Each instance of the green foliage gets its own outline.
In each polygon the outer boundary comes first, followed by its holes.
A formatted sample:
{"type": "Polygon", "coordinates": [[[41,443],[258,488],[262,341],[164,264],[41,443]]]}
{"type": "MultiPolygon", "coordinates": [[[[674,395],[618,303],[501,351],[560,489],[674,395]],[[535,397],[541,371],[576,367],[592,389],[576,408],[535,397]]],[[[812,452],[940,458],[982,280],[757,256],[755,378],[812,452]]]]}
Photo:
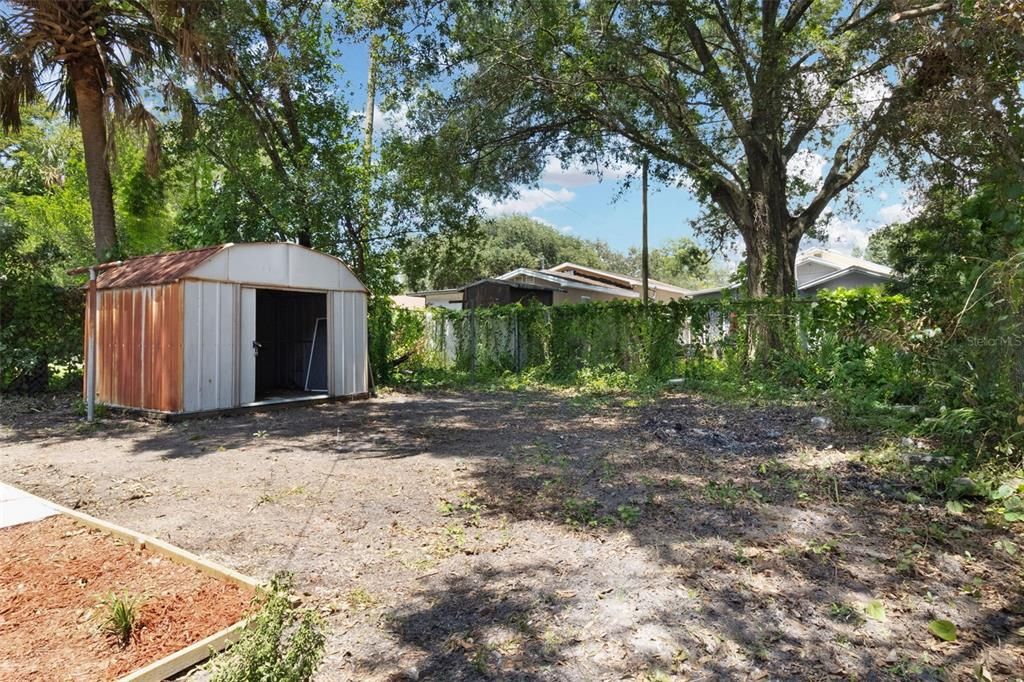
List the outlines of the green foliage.
{"type": "Polygon", "coordinates": [[[909,355],[903,344],[908,308],[906,300],[870,290],[828,293],[815,300],[783,301],[678,300],[664,305],[619,301],[557,306],[517,305],[461,311],[432,309],[426,313],[423,366],[444,367],[485,379],[508,373],[537,373],[548,380],[616,390],[640,388],[647,379],[662,380],[679,374],[696,379],[723,378],[727,375],[789,382],[797,387],[855,389],[874,400],[891,402],[913,392],[909,355]],[[786,343],[781,352],[752,358],[753,329],[767,326],[786,343]]]}
{"type": "Polygon", "coordinates": [[[984,186],[967,199],[948,191],[932,191],[922,215],[893,230],[889,256],[901,278],[892,286],[909,298],[920,321],[916,339],[917,363],[926,369],[925,402],[936,406],[936,414],[924,425],[927,432],[942,439],[952,454],[966,457],[968,465],[996,459],[1011,465],[1018,464],[1023,435],[1024,400],[1021,393],[1024,364],[1020,351],[1024,338],[1024,208],[1021,197],[1024,188],[1008,182],[1005,186],[984,186]]]}
{"type": "Polygon", "coordinates": [[[139,624],[139,612],[145,600],[142,596],[122,595],[111,593],[100,599],[101,619],[99,627],[103,634],[112,638],[122,647],[126,647],[130,642],[139,624]]]}
{"type": "Polygon", "coordinates": [[[312,610],[295,608],[290,601],[291,576],[286,574],[279,574],[273,578],[266,591],[257,602],[258,609],[251,617],[239,640],[226,652],[214,658],[208,665],[213,682],[306,682],[312,679],[323,656],[325,641],[323,618],[312,610]]]}
{"type": "MultiPolygon", "coordinates": [[[[93,242],[85,168],[79,132],[38,103],[24,109],[21,131],[6,136],[0,146],[0,389],[37,391],[71,385],[81,375],[83,295],[77,279],[66,276],[66,269],[93,262],[93,242]]],[[[166,205],[165,180],[155,180],[146,171],[142,137],[124,129],[118,133],[118,157],[113,169],[121,251],[131,255],[163,249],[170,222],[170,212],[166,205]]]]}

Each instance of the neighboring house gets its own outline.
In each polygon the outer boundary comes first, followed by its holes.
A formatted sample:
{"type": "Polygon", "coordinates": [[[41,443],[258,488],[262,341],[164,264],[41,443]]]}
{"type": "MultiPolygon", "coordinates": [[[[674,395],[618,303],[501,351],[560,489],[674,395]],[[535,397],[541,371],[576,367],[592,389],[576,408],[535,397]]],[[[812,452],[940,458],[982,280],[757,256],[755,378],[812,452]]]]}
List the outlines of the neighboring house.
{"type": "MultiPolygon", "coordinates": [[[[544,270],[518,268],[497,278],[538,285],[551,285],[559,287],[554,296],[554,304],[579,303],[594,301],[627,300],[640,299],[642,295],[642,279],[567,262],[544,270]]],[[[692,291],[652,279],[648,280],[650,300],[665,302],[679,298],[688,298],[692,291]]]]}
{"type": "Polygon", "coordinates": [[[462,309],[463,301],[463,292],[462,288],[447,288],[449,289],[430,290],[415,292],[410,292],[404,296],[411,298],[413,297],[422,298],[426,308],[439,307],[457,310],[462,309]]]}
{"type": "MultiPolygon", "coordinates": [[[[799,253],[796,260],[796,274],[798,295],[811,296],[820,291],[841,288],[850,288],[882,286],[892,279],[893,273],[889,267],[860,258],[843,254],[823,248],[819,248],[799,253]]],[[[707,298],[720,296],[727,291],[740,289],[740,285],[734,284],[729,286],[702,290],[693,292],[692,298],[707,298]]]]}
{"type": "MultiPolygon", "coordinates": [[[[640,279],[567,262],[548,269],[518,268],[495,278],[482,280],[459,288],[408,293],[408,296],[423,297],[428,307],[436,306],[457,309],[498,305],[527,300],[535,300],[545,305],[555,305],[618,300],[639,300],[642,296],[642,283],[640,279]]],[[[649,279],[649,292],[651,300],[664,302],[689,296],[689,290],[656,280],[649,279]]]]}
{"type": "MultiPolygon", "coordinates": [[[[554,305],[619,300],[639,300],[642,296],[642,282],[640,278],[610,272],[573,263],[567,262],[547,269],[518,268],[494,278],[478,281],[460,288],[415,292],[407,295],[424,299],[426,307],[442,307],[454,309],[499,305],[524,300],[535,300],[545,305],[554,305]]],[[[820,290],[884,285],[893,275],[889,267],[825,249],[815,249],[799,254],[796,263],[797,286],[799,294],[811,296],[820,290]]],[[[738,289],[739,284],[694,291],[649,278],[649,296],[652,301],[665,302],[682,298],[707,298],[720,296],[727,291],[738,289]]]]}
{"type": "Polygon", "coordinates": [[[395,307],[407,309],[424,309],[426,306],[426,301],[424,297],[416,295],[391,295],[390,298],[395,307]]]}

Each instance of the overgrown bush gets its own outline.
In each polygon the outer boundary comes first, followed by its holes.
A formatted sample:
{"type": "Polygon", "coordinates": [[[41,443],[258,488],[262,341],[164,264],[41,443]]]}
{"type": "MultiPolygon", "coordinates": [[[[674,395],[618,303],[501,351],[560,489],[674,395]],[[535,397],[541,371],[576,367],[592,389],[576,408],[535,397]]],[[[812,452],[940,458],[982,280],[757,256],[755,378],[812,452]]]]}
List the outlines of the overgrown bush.
{"type": "Polygon", "coordinates": [[[13,247],[14,241],[5,241],[9,235],[0,224],[0,288],[0,390],[32,393],[47,390],[56,379],[60,388],[80,378],[84,294],[79,288],[55,282],[50,273],[50,265],[57,257],[43,249],[28,253],[18,251],[13,247]]]}
{"type": "Polygon", "coordinates": [[[901,278],[893,285],[912,302],[915,316],[922,320],[916,334],[917,365],[925,380],[923,401],[934,408],[923,429],[944,444],[950,455],[963,459],[968,468],[997,461],[1002,469],[1021,467],[1024,441],[1024,207],[1024,188],[1010,185],[1005,187],[983,186],[967,199],[948,191],[933,192],[921,216],[889,231],[890,257],[901,278]]]}
{"type": "Polygon", "coordinates": [[[295,609],[290,600],[291,578],[290,574],[279,574],[273,578],[267,590],[257,601],[258,610],[252,615],[239,640],[224,653],[217,656],[208,664],[213,682],[305,682],[312,679],[323,657],[325,641],[324,622],[320,615],[310,609],[295,609]]]}
{"type": "Polygon", "coordinates": [[[794,389],[841,389],[882,401],[910,400],[920,393],[912,369],[913,347],[907,341],[912,326],[906,299],[872,290],[832,292],[811,300],[707,301],[680,300],[665,305],[623,301],[549,307],[516,305],[459,311],[436,309],[418,313],[423,343],[404,341],[406,347],[423,349],[414,363],[416,379],[446,371],[451,375],[485,381],[510,373],[530,375],[559,383],[622,386],[624,376],[647,381],[679,376],[703,380],[774,383],[794,389]],[[778,344],[767,351],[757,345],[757,334],[771,334],[778,344]]]}

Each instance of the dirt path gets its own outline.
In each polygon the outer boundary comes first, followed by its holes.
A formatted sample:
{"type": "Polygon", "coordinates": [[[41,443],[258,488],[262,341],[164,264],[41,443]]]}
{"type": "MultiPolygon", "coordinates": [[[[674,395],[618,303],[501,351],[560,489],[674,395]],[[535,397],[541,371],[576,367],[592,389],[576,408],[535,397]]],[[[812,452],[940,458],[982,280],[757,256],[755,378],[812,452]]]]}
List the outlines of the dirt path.
{"type": "Polygon", "coordinates": [[[45,497],[160,537],[260,578],[290,569],[310,602],[327,614],[331,629],[322,680],[430,679],[435,680],[774,679],[970,679],[979,664],[997,681],[1024,675],[1022,572],[1020,561],[993,544],[1010,538],[975,511],[956,517],[860,462],[857,437],[813,430],[810,412],[789,408],[740,409],[681,395],[638,409],[522,392],[394,395],[373,401],[167,425],[112,418],[95,430],[82,428],[61,401],[28,411],[23,403],[6,403],[0,435],[0,478],[45,497]],[[926,630],[931,619],[948,619],[958,626],[958,641],[943,644],[926,630]],[[865,617],[865,606],[876,600],[885,612],[881,620],[865,617]]]}

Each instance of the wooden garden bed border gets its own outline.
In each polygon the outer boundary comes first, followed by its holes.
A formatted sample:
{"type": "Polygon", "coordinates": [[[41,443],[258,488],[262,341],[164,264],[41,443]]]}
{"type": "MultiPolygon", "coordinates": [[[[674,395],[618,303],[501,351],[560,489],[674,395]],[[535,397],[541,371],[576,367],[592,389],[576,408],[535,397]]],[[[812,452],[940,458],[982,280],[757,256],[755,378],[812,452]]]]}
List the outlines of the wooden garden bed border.
{"type": "MultiPolygon", "coordinates": [[[[263,590],[263,585],[258,581],[229,568],[213,562],[152,536],[137,532],[66,507],[17,488],[21,492],[45,505],[85,526],[102,531],[142,548],[151,550],[178,563],[191,566],[209,575],[236,585],[254,595],[263,590]]],[[[158,682],[186,669],[207,658],[213,653],[221,651],[237,640],[248,621],[244,619],[212,635],[119,678],[117,682],[158,682]]]]}

